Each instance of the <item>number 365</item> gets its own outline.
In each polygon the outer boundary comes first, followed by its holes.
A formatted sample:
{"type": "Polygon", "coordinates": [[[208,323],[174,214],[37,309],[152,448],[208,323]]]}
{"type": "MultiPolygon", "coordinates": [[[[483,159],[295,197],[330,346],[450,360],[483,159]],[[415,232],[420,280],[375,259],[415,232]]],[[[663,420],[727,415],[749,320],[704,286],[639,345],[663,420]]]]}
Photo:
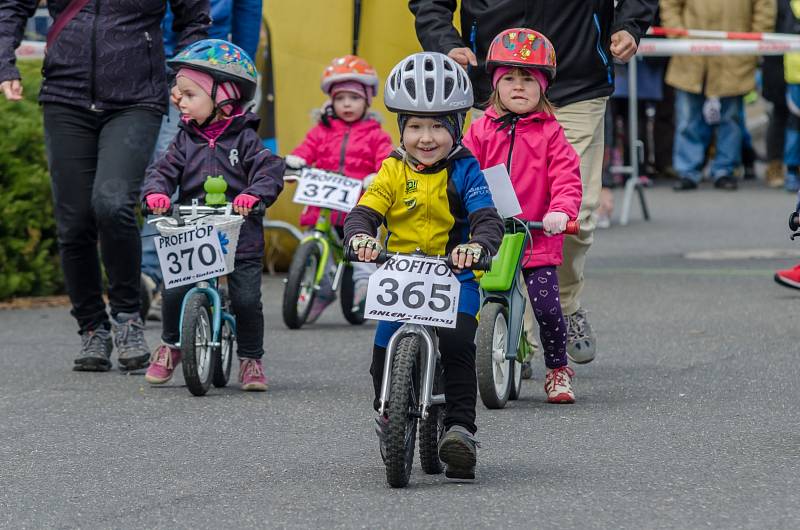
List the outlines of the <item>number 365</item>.
{"type": "Polygon", "coordinates": [[[433,284],[429,295],[419,288],[425,284],[421,281],[411,282],[404,287],[401,293],[398,293],[400,286],[398,281],[390,278],[384,278],[378,285],[384,289],[384,293],[377,296],[377,300],[380,304],[388,306],[395,305],[402,297],[402,303],[407,307],[413,309],[418,309],[427,303],[427,307],[436,312],[445,312],[451,307],[451,300],[448,295],[451,289],[451,285],[433,284]]]}

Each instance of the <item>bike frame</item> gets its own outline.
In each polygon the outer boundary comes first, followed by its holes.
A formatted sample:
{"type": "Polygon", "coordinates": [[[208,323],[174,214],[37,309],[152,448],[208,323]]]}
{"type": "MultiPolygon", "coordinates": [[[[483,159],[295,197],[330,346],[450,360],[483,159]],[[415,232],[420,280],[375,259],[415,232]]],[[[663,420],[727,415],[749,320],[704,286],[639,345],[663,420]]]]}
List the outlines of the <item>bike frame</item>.
{"type": "Polygon", "coordinates": [[[209,280],[200,281],[185,294],[182,301],[179,321],[180,341],[176,346],[180,348],[184,338],[182,335],[184,311],[186,303],[190,296],[196,293],[202,293],[208,298],[211,305],[212,313],[212,341],[208,346],[215,347],[221,346],[219,334],[220,334],[223,320],[229,323],[234,336],[236,335],[236,324],[235,317],[222,309],[222,302],[221,297],[217,288],[218,282],[218,278],[213,278],[209,280]]]}
{"type": "Polygon", "coordinates": [[[441,355],[438,349],[438,338],[433,327],[407,323],[403,325],[392,335],[387,346],[379,402],[379,415],[385,415],[391,386],[391,371],[397,343],[403,337],[413,335],[420,337],[422,353],[421,357],[422,365],[420,384],[420,392],[419,415],[423,420],[427,419],[430,407],[434,405],[442,405],[446,402],[444,394],[433,394],[436,362],[441,355]]]}
{"type": "MultiPolygon", "coordinates": [[[[508,329],[505,359],[517,359],[517,352],[522,332],[526,299],[519,281],[526,247],[529,241],[529,236],[526,232],[524,241],[518,256],[514,262],[514,269],[510,289],[503,291],[488,291],[481,288],[482,299],[481,307],[487,303],[492,302],[500,303],[506,307],[508,312],[508,329]]],[[[511,220],[506,226],[506,234],[514,234],[524,230],[511,220]]]]}
{"type": "Polygon", "coordinates": [[[321,208],[318,219],[310,233],[300,241],[301,245],[310,241],[315,241],[321,248],[321,258],[316,270],[314,290],[318,290],[326,269],[327,264],[331,254],[337,264],[337,269],[333,280],[332,289],[334,291],[338,290],[339,284],[345,264],[343,257],[343,245],[330,220],[331,209],[321,208]]]}

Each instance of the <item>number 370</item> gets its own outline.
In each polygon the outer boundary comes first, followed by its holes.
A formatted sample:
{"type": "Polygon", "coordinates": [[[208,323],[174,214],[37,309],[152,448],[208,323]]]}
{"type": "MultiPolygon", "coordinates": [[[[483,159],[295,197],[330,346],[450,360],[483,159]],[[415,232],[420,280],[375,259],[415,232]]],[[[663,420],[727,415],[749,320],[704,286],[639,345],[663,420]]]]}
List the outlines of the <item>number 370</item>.
{"type": "Polygon", "coordinates": [[[390,278],[384,278],[378,285],[383,288],[385,292],[377,296],[377,301],[383,305],[390,306],[396,304],[402,297],[402,301],[405,306],[412,309],[418,309],[423,306],[427,302],[427,306],[432,310],[438,312],[445,312],[451,307],[451,299],[444,293],[449,293],[451,289],[451,285],[432,284],[430,294],[427,298],[425,292],[419,289],[426,282],[418,281],[412,282],[408,284],[403,288],[401,293],[397,293],[400,287],[398,281],[390,278]]]}

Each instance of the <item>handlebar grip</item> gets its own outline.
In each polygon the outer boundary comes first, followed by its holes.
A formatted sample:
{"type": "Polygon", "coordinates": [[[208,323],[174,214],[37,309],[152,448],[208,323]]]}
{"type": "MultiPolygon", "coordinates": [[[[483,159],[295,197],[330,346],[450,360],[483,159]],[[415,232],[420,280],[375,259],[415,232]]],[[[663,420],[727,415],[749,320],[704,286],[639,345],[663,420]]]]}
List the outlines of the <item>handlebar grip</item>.
{"type": "Polygon", "coordinates": [[[266,211],[267,208],[265,204],[261,201],[260,201],[255,205],[254,205],[250,212],[250,215],[264,215],[266,211]]]}
{"type": "Polygon", "coordinates": [[[573,221],[568,221],[564,233],[566,234],[575,235],[580,232],[580,221],[575,220],[573,221]]]}
{"type": "MultiPolygon", "coordinates": [[[[142,201],[140,211],[141,209],[141,214],[145,217],[156,215],[149,207],[146,202],[147,201],[142,201]]],[[[167,210],[162,215],[167,216],[171,216],[173,213],[173,204],[170,204],[167,210]]]]}
{"type": "MultiPolygon", "coordinates": [[[[360,262],[357,251],[349,244],[345,246],[344,255],[344,259],[349,262],[360,262]]],[[[385,249],[380,249],[378,257],[371,263],[375,263],[379,265],[384,263],[388,260],[390,256],[385,249]]]]}
{"type": "MultiPolygon", "coordinates": [[[[482,253],[478,261],[473,263],[470,267],[466,267],[465,270],[482,271],[486,271],[490,269],[492,265],[492,257],[486,253],[482,253]]],[[[455,265],[452,261],[452,255],[448,255],[446,262],[451,268],[455,268],[455,265]]]]}

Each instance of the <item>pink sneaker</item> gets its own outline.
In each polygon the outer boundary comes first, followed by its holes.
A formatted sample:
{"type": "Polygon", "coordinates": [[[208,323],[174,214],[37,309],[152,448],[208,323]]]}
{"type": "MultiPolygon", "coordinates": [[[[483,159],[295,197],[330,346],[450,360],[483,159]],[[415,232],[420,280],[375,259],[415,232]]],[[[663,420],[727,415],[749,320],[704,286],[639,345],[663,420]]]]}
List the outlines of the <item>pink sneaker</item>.
{"type": "Polygon", "coordinates": [[[152,384],[162,384],[168,382],[172,377],[174,369],[181,360],[181,350],[161,343],[151,355],[149,367],[145,375],[145,380],[152,384]]]}
{"type": "Polygon", "coordinates": [[[247,391],[266,391],[267,387],[266,380],[262,365],[262,361],[258,359],[240,358],[239,378],[242,390],[247,391]]]}

